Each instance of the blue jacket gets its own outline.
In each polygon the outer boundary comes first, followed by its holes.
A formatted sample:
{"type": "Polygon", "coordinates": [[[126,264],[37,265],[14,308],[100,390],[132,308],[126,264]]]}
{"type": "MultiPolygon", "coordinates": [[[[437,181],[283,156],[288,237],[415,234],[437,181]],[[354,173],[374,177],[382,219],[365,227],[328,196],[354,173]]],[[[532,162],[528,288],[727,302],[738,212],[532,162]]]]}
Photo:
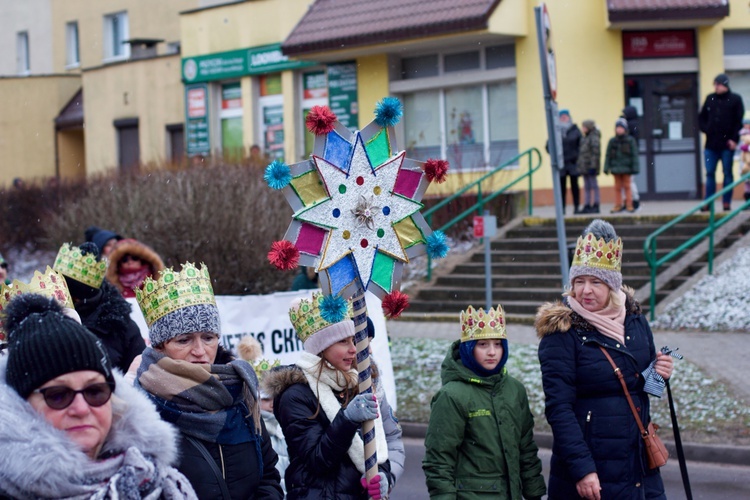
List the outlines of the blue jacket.
{"type": "Polygon", "coordinates": [[[576,483],[589,473],[596,472],[601,483],[603,499],[666,499],[659,470],[649,470],[639,430],[620,383],[613,373],[613,369],[599,347],[604,346],[622,372],[635,405],[645,426],[650,422],[648,396],[643,390],[642,373],[656,356],[652,332],[637,303],[632,298],[632,290],[624,288],[628,296],[624,346],[598,332],[594,327],[563,303],[543,304],[537,314],[535,326],[541,339],[538,352],[546,401],[545,413],[553,432],[553,443],[548,490],[550,500],[579,498],[576,492],[576,483]]]}

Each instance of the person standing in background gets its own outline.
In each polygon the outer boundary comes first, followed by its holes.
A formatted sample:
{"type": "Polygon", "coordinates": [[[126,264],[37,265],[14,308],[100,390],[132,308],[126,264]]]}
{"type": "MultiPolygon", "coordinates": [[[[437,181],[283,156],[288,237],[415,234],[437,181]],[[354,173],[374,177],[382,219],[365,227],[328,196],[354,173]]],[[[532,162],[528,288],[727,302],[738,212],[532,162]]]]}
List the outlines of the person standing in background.
{"type": "Polygon", "coordinates": [[[581,213],[600,213],[600,193],[597,178],[601,170],[600,159],[601,135],[593,120],[584,120],[582,123],[583,138],[580,145],[580,153],[578,159],[578,165],[579,173],[584,177],[584,193],[585,205],[581,213]]]}
{"type": "MultiPolygon", "coordinates": [[[[635,140],[637,145],[639,145],[639,131],[638,109],[634,106],[626,106],[622,112],[622,117],[626,119],[628,126],[628,132],[635,140]]],[[[633,203],[633,207],[635,211],[638,211],[640,207],[640,197],[637,185],[635,181],[635,176],[631,176],[631,192],[633,203]]]]}
{"type": "Polygon", "coordinates": [[[566,178],[570,177],[571,191],[573,200],[574,214],[582,213],[579,208],[580,204],[580,195],[578,181],[578,175],[579,175],[577,163],[579,154],[582,135],[578,127],[572,120],[569,110],[563,109],[559,111],[559,117],[562,135],[564,166],[560,171],[561,189],[561,198],[563,213],[565,212],[566,186],[566,178]]]}
{"type": "Polygon", "coordinates": [[[635,211],[632,203],[631,182],[631,177],[639,172],[639,161],[636,141],[628,133],[626,119],[618,118],[615,125],[615,136],[609,141],[605,157],[604,173],[613,175],[615,179],[615,205],[610,213],[618,213],[626,210],[631,213],[635,211]],[[624,193],[624,206],[623,203],[623,191],[624,193]]]}

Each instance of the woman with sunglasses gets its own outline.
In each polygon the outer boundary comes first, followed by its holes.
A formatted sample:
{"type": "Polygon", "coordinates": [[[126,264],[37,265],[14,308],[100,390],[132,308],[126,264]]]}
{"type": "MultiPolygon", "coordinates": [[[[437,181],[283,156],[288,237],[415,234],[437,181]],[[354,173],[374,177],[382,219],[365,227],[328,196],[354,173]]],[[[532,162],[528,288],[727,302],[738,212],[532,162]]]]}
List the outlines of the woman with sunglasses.
{"type": "Polygon", "coordinates": [[[195,499],[196,495],[186,478],[169,465],[177,459],[176,432],[169,424],[163,422],[147,398],[114,374],[102,342],[73,319],[65,315],[62,308],[54,299],[32,294],[25,294],[12,299],[4,311],[3,325],[8,337],[7,353],[0,358],[0,498],[138,498],[195,499]]]}

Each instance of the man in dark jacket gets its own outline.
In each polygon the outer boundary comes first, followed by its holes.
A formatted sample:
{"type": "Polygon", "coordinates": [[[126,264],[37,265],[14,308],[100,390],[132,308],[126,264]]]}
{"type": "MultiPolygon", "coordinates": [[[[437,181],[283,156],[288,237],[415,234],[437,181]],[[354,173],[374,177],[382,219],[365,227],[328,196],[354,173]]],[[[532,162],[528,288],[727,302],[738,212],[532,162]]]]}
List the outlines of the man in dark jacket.
{"type": "Polygon", "coordinates": [[[564,168],[560,171],[561,189],[561,199],[563,206],[563,214],[565,210],[566,186],[566,177],[570,177],[571,190],[575,215],[581,213],[579,208],[580,204],[580,195],[578,181],[578,172],[577,163],[582,135],[576,124],[572,122],[570,112],[566,109],[559,111],[559,116],[562,129],[562,137],[564,164],[564,168]]]}
{"type": "MultiPolygon", "coordinates": [[[[719,159],[721,159],[723,170],[723,187],[730,185],[733,181],[733,156],[739,140],[739,132],[742,127],[742,120],[744,113],[744,107],[742,99],[739,95],[732,92],[729,87],[729,78],[724,74],[719,74],[714,81],[715,92],[707,96],[699,115],[699,126],[701,131],[707,135],[704,149],[706,174],[705,199],[710,197],[716,193],[716,170],[719,159]]],[[[730,210],[732,195],[731,191],[723,195],[723,207],[725,211],[730,210]]],[[[710,207],[704,206],[702,211],[708,211],[710,207]]]]}
{"type": "MultiPolygon", "coordinates": [[[[627,121],[628,127],[628,134],[635,139],[636,145],[639,145],[639,136],[640,128],[638,116],[638,109],[634,106],[626,106],[622,111],[622,116],[627,121]]],[[[640,198],[638,188],[635,180],[635,176],[631,176],[631,192],[634,211],[638,211],[640,206],[640,198]]]]}

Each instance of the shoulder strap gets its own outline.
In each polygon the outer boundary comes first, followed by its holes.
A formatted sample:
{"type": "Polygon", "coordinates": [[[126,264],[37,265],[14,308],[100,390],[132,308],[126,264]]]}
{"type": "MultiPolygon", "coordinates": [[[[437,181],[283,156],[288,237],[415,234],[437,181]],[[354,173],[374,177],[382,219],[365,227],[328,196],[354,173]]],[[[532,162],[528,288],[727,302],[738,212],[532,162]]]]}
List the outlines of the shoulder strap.
{"type": "Polygon", "coordinates": [[[620,382],[629,405],[640,431],[641,435],[645,437],[649,434],[644,428],[642,421],[638,413],[627,388],[623,375],[620,369],[617,367],[612,358],[605,348],[600,345],[599,347],[613,368],[615,376],[617,377],[620,382]]]}
{"type": "Polygon", "coordinates": [[[225,480],[215,461],[203,443],[191,436],[185,435],[186,439],[198,450],[208,464],[212,472],[216,477],[222,493],[222,498],[225,500],[232,500],[225,480]]]}

